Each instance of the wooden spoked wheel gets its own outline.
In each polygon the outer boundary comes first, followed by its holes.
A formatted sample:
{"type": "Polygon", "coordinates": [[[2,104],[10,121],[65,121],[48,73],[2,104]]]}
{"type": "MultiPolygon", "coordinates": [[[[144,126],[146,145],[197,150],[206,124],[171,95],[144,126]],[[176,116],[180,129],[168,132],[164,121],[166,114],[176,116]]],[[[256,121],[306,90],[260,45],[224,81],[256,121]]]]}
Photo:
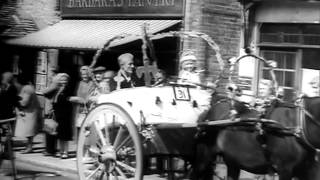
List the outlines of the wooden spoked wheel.
{"type": "Polygon", "coordinates": [[[129,114],[121,107],[115,104],[109,103],[98,105],[98,106],[91,111],[90,112],[81,126],[77,148],[77,164],[80,180],[111,180],[134,179],[138,180],[142,179],[143,169],[143,158],[142,145],[137,128],[129,114]]]}

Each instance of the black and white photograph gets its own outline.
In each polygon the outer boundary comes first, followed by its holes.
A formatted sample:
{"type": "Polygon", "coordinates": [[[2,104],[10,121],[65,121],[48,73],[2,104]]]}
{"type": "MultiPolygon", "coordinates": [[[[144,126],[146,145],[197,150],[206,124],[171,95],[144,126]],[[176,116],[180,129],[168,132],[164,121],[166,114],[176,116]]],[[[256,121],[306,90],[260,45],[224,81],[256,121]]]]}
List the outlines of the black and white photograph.
{"type": "Polygon", "coordinates": [[[211,180],[320,180],[320,0],[97,0],[0,0],[0,46],[1,50],[0,73],[0,180],[211,180]]]}

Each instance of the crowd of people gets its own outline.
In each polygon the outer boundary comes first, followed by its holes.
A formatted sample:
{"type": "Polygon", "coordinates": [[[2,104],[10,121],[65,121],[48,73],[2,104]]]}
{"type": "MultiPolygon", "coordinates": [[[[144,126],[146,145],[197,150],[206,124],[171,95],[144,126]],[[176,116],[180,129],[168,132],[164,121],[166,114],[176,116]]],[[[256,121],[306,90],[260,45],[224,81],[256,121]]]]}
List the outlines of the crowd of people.
{"type": "MultiPolygon", "coordinates": [[[[33,137],[39,133],[43,127],[43,119],[48,118],[54,119],[58,125],[55,134],[46,133],[45,138],[45,151],[43,152],[45,156],[54,156],[64,159],[69,157],[69,143],[74,137],[78,139],[79,130],[89,110],[96,105],[96,101],[101,94],[106,94],[118,89],[138,87],[145,84],[136,76],[134,62],[134,56],[128,52],[117,57],[120,68],[117,72],[109,70],[102,66],[91,68],[88,66],[81,66],[79,70],[80,79],[74,91],[70,86],[70,76],[64,72],[59,72],[55,69],[51,69],[53,75],[49,86],[41,92],[46,99],[46,105],[45,112],[43,112],[37,97],[34,86],[28,81],[21,76],[15,76],[10,72],[4,72],[1,77],[0,94],[0,119],[16,118],[15,123],[11,125],[14,127],[14,136],[18,137],[22,137],[26,139],[26,146],[22,153],[28,153],[32,152],[33,137]],[[75,128],[76,132],[72,132],[75,128]]],[[[192,53],[188,52],[183,54],[180,59],[180,65],[178,83],[189,84],[200,84],[200,75],[196,65],[196,56],[192,53]]],[[[152,87],[160,87],[168,84],[166,72],[162,70],[158,70],[155,75],[152,87]]],[[[262,85],[259,85],[260,96],[264,98],[272,98],[269,87],[271,87],[270,81],[261,81],[262,85]]],[[[259,102],[254,103],[259,104],[259,102]]]]}
{"type": "MultiPolygon", "coordinates": [[[[14,128],[14,136],[26,139],[25,147],[21,153],[29,153],[33,152],[33,139],[38,133],[44,129],[44,119],[54,119],[58,125],[54,133],[45,133],[45,149],[43,153],[46,156],[52,156],[64,159],[69,157],[69,143],[74,137],[78,139],[79,130],[83,121],[90,108],[94,107],[98,98],[101,94],[106,94],[119,89],[143,86],[144,82],[139,79],[135,73],[134,56],[129,53],[124,53],[118,57],[118,62],[120,69],[116,72],[109,70],[102,66],[91,68],[85,65],[80,67],[79,71],[80,79],[75,89],[70,87],[70,81],[72,80],[68,74],[63,72],[59,72],[56,68],[49,69],[52,76],[48,87],[40,92],[46,99],[44,111],[39,102],[35,88],[31,81],[27,81],[23,76],[15,75],[10,72],[4,72],[1,77],[0,96],[0,119],[16,118],[16,120],[12,125],[14,128]],[[72,132],[75,128],[76,132],[72,132]]],[[[195,79],[199,82],[194,73],[196,60],[194,55],[184,55],[181,60],[181,68],[184,72],[179,81],[188,83],[191,75],[191,81],[195,79]]],[[[162,70],[158,70],[155,75],[152,87],[159,87],[167,84],[166,72],[162,70]]]]}

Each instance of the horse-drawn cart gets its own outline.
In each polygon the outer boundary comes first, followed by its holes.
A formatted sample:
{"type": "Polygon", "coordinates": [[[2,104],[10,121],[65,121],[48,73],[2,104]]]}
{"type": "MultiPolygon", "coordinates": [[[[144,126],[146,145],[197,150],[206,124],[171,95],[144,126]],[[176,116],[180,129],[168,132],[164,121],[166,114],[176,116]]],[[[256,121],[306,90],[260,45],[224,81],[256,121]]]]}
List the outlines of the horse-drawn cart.
{"type": "MultiPolygon", "coordinates": [[[[212,87],[216,87],[221,77],[223,77],[225,65],[219,52],[219,48],[210,37],[202,33],[188,32],[170,32],[158,35],[152,35],[152,38],[171,37],[171,36],[188,37],[199,37],[205,40],[215,52],[215,55],[220,65],[221,74],[208,92],[208,86],[201,84],[185,85],[187,84],[172,83],[163,87],[142,87],[118,90],[108,94],[101,95],[98,100],[97,106],[90,111],[82,125],[80,131],[77,150],[77,163],[80,180],[99,179],[143,179],[143,176],[151,172],[150,167],[154,165],[153,169],[160,174],[167,174],[170,179],[173,177],[173,172],[178,172],[181,168],[185,174],[190,170],[190,161],[194,156],[195,135],[199,132],[198,127],[234,124],[240,123],[241,119],[226,119],[222,121],[207,121],[206,116],[208,112],[212,107],[212,87]],[[152,157],[161,157],[159,156],[179,157],[175,168],[171,167],[173,164],[171,159],[166,160],[167,164],[163,164],[164,161],[153,161],[152,157]]],[[[249,122],[250,129],[252,122],[255,124],[278,124],[277,121],[265,119],[255,116],[253,119],[246,118],[246,122],[249,122]]],[[[231,65],[231,72],[236,63],[243,58],[250,56],[264,62],[268,66],[272,67],[274,63],[263,59],[254,55],[244,55],[236,59],[231,65]]],[[[248,136],[256,138],[263,129],[259,128],[253,128],[253,133],[248,131],[248,136]]],[[[270,68],[270,74],[273,79],[275,87],[277,86],[274,74],[272,68],[270,68]]],[[[264,158],[264,149],[253,138],[264,158]]],[[[94,62],[102,51],[102,49],[97,52],[94,62]]],[[[143,40],[146,44],[151,43],[148,38],[143,40]]],[[[230,109],[223,109],[227,115],[230,109]]],[[[103,49],[108,49],[109,41],[103,49]]],[[[143,57],[147,59],[145,51],[143,57]]],[[[232,97],[226,98],[232,101],[232,97]]],[[[146,45],[141,47],[145,50],[146,45]]],[[[113,39],[122,38],[120,36],[113,39]]],[[[147,60],[148,65],[152,65],[147,60]]]]}
{"type": "Polygon", "coordinates": [[[89,113],[80,131],[80,138],[78,142],[78,166],[81,179],[87,179],[98,174],[110,173],[110,175],[126,178],[142,179],[144,158],[154,155],[174,155],[186,157],[191,156],[193,137],[196,132],[196,123],[199,117],[208,110],[210,101],[210,93],[203,90],[199,90],[193,87],[172,85],[172,86],[154,88],[144,87],[120,90],[100,97],[98,106],[89,113]],[[183,95],[178,93],[187,93],[183,95]]]}
{"type": "MultiPolygon", "coordinates": [[[[193,152],[193,138],[197,131],[197,122],[203,119],[210,107],[211,93],[196,86],[176,83],[173,83],[163,87],[140,87],[129,89],[121,89],[108,94],[101,95],[98,100],[97,106],[90,111],[82,125],[80,131],[77,150],[77,163],[80,179],[103,179],[103,177],[113,177],[116,179],[142,179],[148,168],[156,163],[156,170],[172,175],[169,171],[173,169],[171,166],[171,158],[165,162],[161,160],[154,161],[149,157],[172,156],[183,158],[183,168],[188,170],[188,158],[193,152]]],[[[142,37],[143,43],[142,50],[144,62],[153,69],[157,69],[155,58],[151,64],[146,51],[147,47],[152,52],[152,47],[151,38],[156,39],[166,37],[172,37],[177,36],[182,37],[201,38],[208,42],[208,43],[216,53],[215,55],[221,66],[220,69],[224,65],[219,52],[219,48],[209,36],[203,33],[189,32],[173,32],[151,35],[146,35],[146,28],[144,25],[142,37]]],[[[107,50],[111,41],[125,37],[121,35],[107,42],[103,48],[97,51],[91,66],[92,68],[103,50],[107,50]]]]}

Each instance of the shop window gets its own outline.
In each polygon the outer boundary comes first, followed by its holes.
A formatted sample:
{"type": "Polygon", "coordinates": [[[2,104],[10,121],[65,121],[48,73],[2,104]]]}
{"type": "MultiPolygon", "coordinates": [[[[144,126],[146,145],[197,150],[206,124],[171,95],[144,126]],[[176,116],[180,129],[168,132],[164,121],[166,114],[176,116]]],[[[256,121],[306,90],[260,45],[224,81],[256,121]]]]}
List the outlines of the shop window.
{"type": "MultiPolygon", "coordinates": [[[[298,87],[297,74],[297,64],[298,66],[297,57],[297,52],[282,51],[266,50],[262,50],[261,52],[262,56],[268,60],[273,60],[277,62],[277,67],[274,69],[276,77],[279,87],[283,89],[284,91],[284,100],[288,101],[292,101],[296,96],[296,87],[298,87]]],[[[264,79],[271,79],[269,71],[269,69],[263,65],[262,66],[262,73],[261,77],[264,79]]]]}

